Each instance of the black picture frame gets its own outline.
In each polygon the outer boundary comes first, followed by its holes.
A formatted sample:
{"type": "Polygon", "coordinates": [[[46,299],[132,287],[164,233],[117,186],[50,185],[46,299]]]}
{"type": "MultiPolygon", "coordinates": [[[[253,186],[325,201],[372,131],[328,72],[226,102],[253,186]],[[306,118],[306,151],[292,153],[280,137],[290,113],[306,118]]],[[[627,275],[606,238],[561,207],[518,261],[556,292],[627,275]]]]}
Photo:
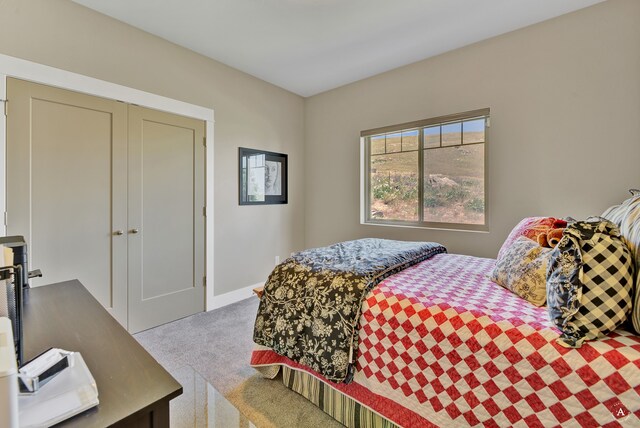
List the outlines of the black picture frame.
{"type": "Polygon", "coordinates": [[[239,147],[239,205],[255,205],[288,204],[288,155],[275,152],[239,147]]]}

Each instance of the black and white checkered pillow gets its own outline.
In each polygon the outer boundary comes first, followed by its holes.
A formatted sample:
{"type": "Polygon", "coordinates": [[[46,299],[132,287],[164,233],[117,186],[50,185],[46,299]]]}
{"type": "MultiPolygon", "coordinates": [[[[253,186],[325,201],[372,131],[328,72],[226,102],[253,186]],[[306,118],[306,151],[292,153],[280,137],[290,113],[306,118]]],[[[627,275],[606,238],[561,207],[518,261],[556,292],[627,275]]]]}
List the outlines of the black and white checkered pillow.
{"type": "Polygon", "coordinates": [[[568,226],[560,242],[552,253],[547,275],[547,295],[550,318],[562,332],[560,344],[571,347],[580,347],[583,341],[596,339],[612,331],[624,322],[631,310],[634,265],[630,251],[622,240],[617,226],[607,220],[592,222],[577,222],[568,226]]]}

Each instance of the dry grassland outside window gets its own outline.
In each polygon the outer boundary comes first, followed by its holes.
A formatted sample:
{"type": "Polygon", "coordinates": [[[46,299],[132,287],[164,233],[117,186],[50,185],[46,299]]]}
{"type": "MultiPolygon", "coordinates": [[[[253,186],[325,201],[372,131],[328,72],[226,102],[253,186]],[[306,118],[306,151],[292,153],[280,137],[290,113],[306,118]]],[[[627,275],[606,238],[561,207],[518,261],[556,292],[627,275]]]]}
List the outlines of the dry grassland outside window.
{"type": "Polygon", "coordinates": [[[365,131],[361,133],[364,151],[363,216],[364,223],[375,224],[487,231],[487,224],[487,129],[489,125],[489,109],[477,110],[365,131]]]}

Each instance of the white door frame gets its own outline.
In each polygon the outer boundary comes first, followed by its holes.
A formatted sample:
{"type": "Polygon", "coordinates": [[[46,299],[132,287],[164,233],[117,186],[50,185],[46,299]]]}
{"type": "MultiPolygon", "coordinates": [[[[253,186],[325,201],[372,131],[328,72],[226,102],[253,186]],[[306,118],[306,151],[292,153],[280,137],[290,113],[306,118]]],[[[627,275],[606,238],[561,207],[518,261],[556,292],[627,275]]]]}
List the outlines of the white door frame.
{"type": "MultiPolygon", "coordinates": [[[[205,298],[207,311],[214,309],[214,166],[214,110],[116,84],[6,55],[0,54],[0,100],[6,106],[6,81],[8,76],[96,96],[125,102],[205,121],[206,147],[206,231],[205,248],[206,260],[205,265],[207,280],[205,298]]],[[[0,214],[6,215],[6,117],[3,111],[0,115],[0,181],[0,214]]],[[[6,236],[6,219],[0,222],[0,232],[6,236]]]]}

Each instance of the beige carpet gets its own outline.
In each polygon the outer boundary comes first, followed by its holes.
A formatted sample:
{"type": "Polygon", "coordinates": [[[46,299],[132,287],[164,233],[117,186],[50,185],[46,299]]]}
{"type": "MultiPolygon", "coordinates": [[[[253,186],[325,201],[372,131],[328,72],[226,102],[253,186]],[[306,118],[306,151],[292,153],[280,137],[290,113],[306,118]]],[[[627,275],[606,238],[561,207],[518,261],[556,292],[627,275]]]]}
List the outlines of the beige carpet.
{"type": "Polygon", "coordinates": [[[253,346],[252,337],[253,325],[258,304],[258,299],[253,297],[214,311],[198,314],[133,335],[169,372],[178,371],[189,364],[221,393],[257,427],[294,427],[298,428],[313,427],[341,427],[341,425],[298,394],[286,388],[279,377],[274,380],[265,379],[249,366],[250,356],[253,346]]]}

